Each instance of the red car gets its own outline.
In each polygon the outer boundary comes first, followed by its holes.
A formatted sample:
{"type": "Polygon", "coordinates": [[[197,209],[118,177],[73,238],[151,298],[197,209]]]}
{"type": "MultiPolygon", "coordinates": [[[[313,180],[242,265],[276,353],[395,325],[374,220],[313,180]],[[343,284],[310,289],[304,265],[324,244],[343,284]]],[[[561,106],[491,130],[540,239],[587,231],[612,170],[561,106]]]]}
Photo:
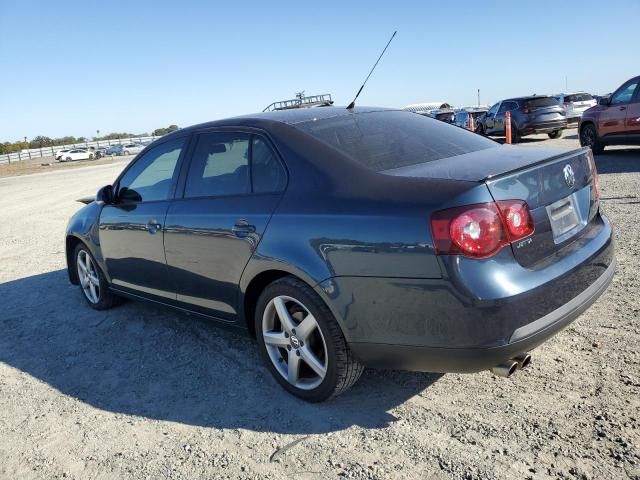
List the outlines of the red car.
{"type": "Polygon", "coordinates": [[[590,147],[594,154],[602,153],[606,145],[640,145],[640,75],[626,82],[612,94],[600,99],[598,105],[590,108],[583,113],[579,126],[579,136],[581,145],[590,147]]]}

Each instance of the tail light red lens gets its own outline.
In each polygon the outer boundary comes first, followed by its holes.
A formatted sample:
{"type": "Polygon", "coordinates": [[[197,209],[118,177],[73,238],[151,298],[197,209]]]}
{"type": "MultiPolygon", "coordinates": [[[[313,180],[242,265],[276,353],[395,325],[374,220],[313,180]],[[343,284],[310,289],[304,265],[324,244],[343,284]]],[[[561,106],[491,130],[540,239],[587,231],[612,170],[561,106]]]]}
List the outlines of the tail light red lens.
{"type": "Polygon", "coordinates": [[[491,256],[510,242],[521,239],[533,233],[534,229],[533,221],[526,202],[519,200],[508,200],[453,208],[434,213],[431,220],[432,232],[436,253],[443,255],[461,255],[476,258],[485,258],[491,256]]]}
{"type": "Polygon", "coordinates": [[[526,202],[519,200],[507,200],[496,202],[501,213],[506,231],[508,240],[512,242],[528,236],[532,234],[534,230],[534,224],[526,202]]]}
{"type": "Polygon", "coordinates": [[[593,181],[594,197],[596,201],[600,198],[599,184],[597,168],[595,162],[593,154],[590,149],[587,153],[591,169],[593,181]]]}

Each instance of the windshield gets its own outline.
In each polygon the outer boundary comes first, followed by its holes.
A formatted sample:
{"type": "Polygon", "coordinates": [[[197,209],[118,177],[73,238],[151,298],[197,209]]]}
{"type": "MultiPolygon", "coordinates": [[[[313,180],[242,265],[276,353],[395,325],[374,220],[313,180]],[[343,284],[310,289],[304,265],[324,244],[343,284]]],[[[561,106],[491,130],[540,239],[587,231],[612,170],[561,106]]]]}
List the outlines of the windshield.
{"type": "Polygon", "coordinates": [[[495,142],[465,130],[419,114],[395,111],[383,111],[341,116],[320,120],[300,123],[295,126],[322,141],[334,147],[365,166],[375,171],[381,171],[423,163],[464,154],[498,146],[495,142]]]}

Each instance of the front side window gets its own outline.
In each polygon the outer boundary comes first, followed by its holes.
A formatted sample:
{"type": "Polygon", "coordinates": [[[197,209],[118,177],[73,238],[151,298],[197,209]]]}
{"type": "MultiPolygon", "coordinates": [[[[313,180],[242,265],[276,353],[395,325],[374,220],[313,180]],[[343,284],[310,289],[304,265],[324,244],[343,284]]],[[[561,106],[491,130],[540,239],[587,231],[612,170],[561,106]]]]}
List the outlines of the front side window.
{"type": "Polygon", "coordinates": [[[633,96],[634,92],[638,84],[637,80],[629,83],[616,92],[612,97],[610,102],[612,105],[619,104],[625,104],[630,102],[633,96]]]}
{"type": "Polygon", "coordinates": [[[199,134],[187,178],[185,189],[185,197],[201,197],[248,194],[250,190],[249,169],[249,135],[245,133],[219,132],[199,134]]]}
{"type": "Polygon", "coordinates": [[[503,102],[501,105],[499,110],[498,111],[499,114],[502,114],[506,112],[511,110],[512,104],[511,102],[503,102]]]}
{"type": "Polygon", "coordinates": [[[499,104],[496,104],[492,106],[487,113],[489,115],[495,115],[497,112],[499,104]]]}
{"type": "Polygon", "coordinates": [[[148,151],[131,166],[120,180],[118,188],[118,201],[123,203],[168,200],[172,181],[175,174],[179,157],[185,142],[185,138],[179,138],[161,144],[148,151]]]}

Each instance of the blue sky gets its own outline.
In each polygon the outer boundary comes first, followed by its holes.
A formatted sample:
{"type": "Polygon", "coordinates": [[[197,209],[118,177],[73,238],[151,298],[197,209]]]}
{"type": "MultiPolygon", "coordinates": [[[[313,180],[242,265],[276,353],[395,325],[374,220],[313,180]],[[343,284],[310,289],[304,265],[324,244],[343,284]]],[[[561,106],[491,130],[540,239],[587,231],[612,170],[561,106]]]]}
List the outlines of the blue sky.
{"type": "Polygon", "coordinates": [[[98,128],[102,134],[114,131],[147,132],[173,123],[183,126],[209,120],[258,111],[274,100],[292,98],[296,92],[332,93],[337,104],[348,105],[394,29],[399,32],[359,99],[358,105],[400,106],[421,101],[444,100],[457,105],[476,104],[476,90],[480,87],[483,104],[513,95],[563,92],[567,76],[569,89],[606,93],[640,72],[636,25],[640,19],[640,0],[619,0],[607,3],[581,1],[497,2],[428,1],[300,2],[131,1],[1,0],[0,5],[0,142],[43,134],[49,136],[93,136],[98,128]]]}

